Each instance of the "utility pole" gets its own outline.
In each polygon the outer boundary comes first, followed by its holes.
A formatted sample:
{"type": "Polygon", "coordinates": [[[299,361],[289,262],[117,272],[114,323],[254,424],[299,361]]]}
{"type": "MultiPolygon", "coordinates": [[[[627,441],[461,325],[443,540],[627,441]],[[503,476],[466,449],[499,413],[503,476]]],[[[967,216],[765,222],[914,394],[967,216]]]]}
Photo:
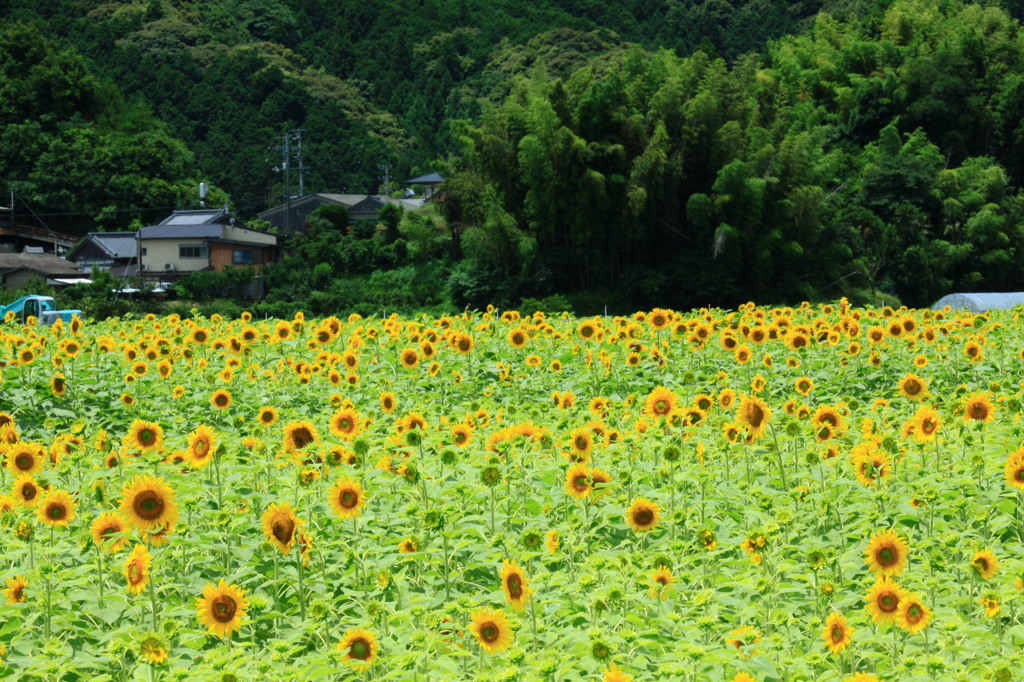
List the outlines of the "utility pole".
{"type": "Polygon", "coordinates": [[[284,137],[283,154],[282,169],[284,172],[284,181],[285,205],[286,209],[285,214],[285,235],[289,237],[291,232],[290,223],[290,203],[291,197],[290,174],[290,156],[291,152],[290,145],[290,134],[286,133],[284,137]]]}
{"type": "Polygon", "coordinates": [[[304,182],[304,172],[306,169],[303,164],[302,151],[302,134],[306,131],[303,129],[296,129],[290,132],[294,133],[296,144],[296,152],[297,168],[299,175],[298,195],[300,198],[305,196],[304,182]]]}
{"type": "Polygon", "coordinates": [[[390,197],[390,171],[393,165],[389,164],[382,164],[377,167],[384,171],[384,176],[377,179],[383,179],[385,182],[385,195],[390,197]]]}

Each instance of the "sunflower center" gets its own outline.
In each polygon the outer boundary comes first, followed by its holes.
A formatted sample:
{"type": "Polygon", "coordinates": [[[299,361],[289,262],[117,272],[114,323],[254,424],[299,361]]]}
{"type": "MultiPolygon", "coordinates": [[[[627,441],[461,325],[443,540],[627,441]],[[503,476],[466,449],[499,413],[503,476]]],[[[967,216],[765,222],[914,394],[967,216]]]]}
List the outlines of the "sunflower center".
{"type": "Polygon", "coordinates": [[[577,436],[574,440],[574,447],[580,451],[584,451],[588,448],[589,444],[588,439],[584,436],[577,436]]]}
{"type": "Polygon", "coordinates": [[[650,524],[653,522],[654,516],[653,511],[649,509],[641,509],[634,512],[633,518],[636,524],[640,526],[645,526],[650,524]]]}
{"type": "Polygon", "coordinates": [[[974,561],[974,567],[977,572],[981,574],[985,574],[989,570],[988,561],[983,558],[979,558],[974,561]]]}
{"type": "Polygon", "coordinates": [[[895,565],[897,562],[897,554],[893,547],[883,547],[878,551],[877,556],[878,563],[885,567],[889,567],[895,565]]]}
{"type": "Polygon", "coordinates": [[[341,493],[339,500],[342,507],[349,509],[354,508],[358,502],[358,494],[351,490],[346,490],[341,493]]]}
{"type": "Polygon", "coordinates": [[[930,418],[925,418],[922,422],[922,432],[926,434],[931,434],[936,430],[937,426],[936,422],[930,418]]]}
{"type": "Polygon", "coordinates": [[[292,540],[295,528],[295,523],[289,518],[275,520],[272,525],[272,535],[283,545],[288,545],[292,540]]]}
{"type": "Polygon", "coordinates": [[[838,625],[834,625],[831,630],[831,638],[832,642],[837,644],[843,641],[845,637],[845,633],[843,628],[838,625]]]}
{"type": "Polygon", "coordinates": [[[224,394],[218,394],[215,399],[216,404],[222,407],[228,405],[228,396],[224,394]]]}
{"type": "Polygon", "coordinates": [[[230,622],[233,618],[237,609],[237,605],[234,599],[229,595],[224,594],[216,597],[213,601],[210,609],[212,617],[219,622],[224,623],[230,622]]]}
{"type": "Polygon", "coordinates": [[[133,562],[127,567],[126,575],[128,582],[133,585],[138,584],[142,579],[142,571],[140,565],[133,562]]]}
{"type": "Polygon", "coordinates": [[[314,440],[309,430],[305,427],[299,427],[293,433],[293,440],[298,448],[303,448],[314,440]]]}
{"type": "Polygon", "coordinates": [[[364,639],[358,638],[352,642],[349,653],[352,658],[360,660],[367,660],[370,656],[372,650],[369,642],[364,639]]]}
{"type": "Polygon", "coordinates": [[[343,417],[343,418],[339,420],[339,426],[342,431],[347,432],[351,430],[353,425],[351,419],[347,417],[343,417]]]}
{"type": "Polygon", "coordinates": [[[46,511],[48,518],[55,521],[59,521],[65,518],[67,514],[67,511],[62,504],[55,504],[49,506],[46,511]]]}
{"type": "Polygon", "coordinates": [[[1024,482],[1024,467],[1020,467],[1015,471],[1014,476],[1015,480],[1019,482],[1024,482]]]}
{"type": "Polygon", "coordinates": [[[920,393],[922,388],[921,384],[915,380],[909,380],[905,383],[904,388],[905,392],[910,395],[916,395],[920,393]]]}
{"type": "Polygon", "coordinates": [[[980,404],[977,404],[972,406],[970,414],[973,419],[978,420],[984,419],[987,413],[985,406],[980,404]]]}
{"type": "Polygon", "coordinates": [[[204,439],[198,439],[193,446],[193,450],[196,455],[201,456],[205,456],[210,448],[209,443],[204,439]]]}
{"type": "Polygon", "coordinates": [[[747,405],[745,412],[747,423],[754,428],[758,428],[764,420],[764,412],[760,405],[754,402],[752,402],[747,405]]]}
{"type": "Polygon", "coordinates": [[[877,604],[880,610],[886,613],[894,612],[898,606],[898,598],[892,594],[884,594],[879,597],[877,604]]]}
{"type": "Polygon", "coordinates": [[[138,435],[139,441],[145,445],[150,445],[155,439],[155,433],[150,429],[141,429],[138,435]]]}
{"type": "Polygon", "coordinates": [[[33,500],[36,496],[38,492],[35,486],[31,484],[27,484],[21,488],[21,496],[23,500],[28,501],[33,500]]]}
{"type": "Polygon", "coordinates": [[[146,490],[136,496],[133,506],[135,513],[141,518],[147,521],[152,521],[159,518],[163,514],[165,504],[163,499],[158,492],[151,490],[146,490]]]}
{"type": "Polygon", "coordinates": [[[27,453],[19,453],[15,459],[15,463],[16,467],[24,471],[31,469],[33,467],[35,460],[31,454],[27,453]]]}
{"type": "Polygon", "coordinates": [[[519,599],[523,594],[523,590],[521,578],[520,576],[514,574],[507,577],[506,584],[510,597],[513,599],[519,599]]]}
{"type": "Polygon", "coordinates": [[[923,611],[921,606],[917,604],[914,604],[907,608],[906,614],[907,618],[910,622],[915,623],[919,621],[923,618],[923,611]]]}
{"type": "Polygon", "coordinates": [[[482,625],[479,630],[479,633],[482,640],[488,643],[495,642],[498,638],[501,630],[494,624],[489,622],[482,625]]]}
{"type": "Polygon", "coordinates": [[[577,490],[586,490],[588,487],[588,480],[586,475],[581,474],[574,477],[573,482],[573,487],[577,490]]]}

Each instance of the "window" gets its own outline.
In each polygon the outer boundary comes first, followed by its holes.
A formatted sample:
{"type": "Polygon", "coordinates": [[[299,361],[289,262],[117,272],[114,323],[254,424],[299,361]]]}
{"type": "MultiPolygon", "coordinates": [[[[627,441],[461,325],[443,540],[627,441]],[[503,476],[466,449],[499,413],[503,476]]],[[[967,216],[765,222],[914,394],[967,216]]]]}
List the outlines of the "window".
{"type": "Polygon", "coordinates": [[[179,258],[208,258],[208,247],[205,245],[179,245],[179,258]]]}
{"type": "Polygon", "coordinates": [[[234,249],[232,253],[232,263],[235,265],[245,265],[253,263],[253,253],[252,249],[234,249]]]}
{"type": "Polygon", "coordinates": [[[141,251],[141,256],[146,256],[147,254],[147,249],[146,247],[142,247],[140,251],[141,251]]]}

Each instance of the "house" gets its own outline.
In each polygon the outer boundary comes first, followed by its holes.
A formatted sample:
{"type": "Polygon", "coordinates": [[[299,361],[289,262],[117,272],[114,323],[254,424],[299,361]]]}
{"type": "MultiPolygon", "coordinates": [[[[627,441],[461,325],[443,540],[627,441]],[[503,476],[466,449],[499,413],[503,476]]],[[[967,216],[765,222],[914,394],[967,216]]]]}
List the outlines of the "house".
{"type": "Polygon", "coordinates": [[[138,274],[139,245],[137,232],[90,232],[70,250],[66,258],[76,264],[83,273],[90,273],[94,266],[102,270],[107,270],[116,277],[133,276],[138,274]]]}
{"type": "Polygon", "coordinates": [[[258,218],[270,222],[282,236],[290,236],[298,232],[305,232],[307,217],[324,204],[342,205],[347,211],[351,222],[366,220],[373,221],[378,219],[380,209],[387,203],[395,203],[407,209],[419,208],[423,202],[419,200],[400,200],[385,196],[362,194],[341,194],[320,193],[306,195],[283,204],[266,210],[258,214],[258,218]]]}
{"type": "Polygon", "coordinates": [[[73,263],[50,253],[14,253],[0,252],[0,287],[9,290],[21,289],[34,277],[45,279],[47,284],[59,286],[81,281],[82,277],[78,267],[73,263]]]}
{"type": "Polygon", "coordinates": [[[144,277],[164,280],[177,278],[201,270],[221,270],[230,266],[252,265],[257,266],[276,261],[278,257],[277,235],[248,228],[233,220],[225,210],[198,210],[176,211],[159,224],[141,228],[138,233],[140,260],[144,277]]]}
{"type": "Polygon", "coordinates": [[[428,200],[432,199],[445,179],[438,173],[434,172],[404,181],[406,185],[419,185],[423,186],[423,199],[428,200]]]}
{"type": "MultiPolygon", "coordinates": [[[[66,252],[78,241],[77,237],[45,228],[14,224],[0,225],[0,250],[13,253],[22,251],[27,247],[40,247],[43,252],[61,255],[66,252]]],[[[9,210],[1,206],[0,210],[9,210]]]]}

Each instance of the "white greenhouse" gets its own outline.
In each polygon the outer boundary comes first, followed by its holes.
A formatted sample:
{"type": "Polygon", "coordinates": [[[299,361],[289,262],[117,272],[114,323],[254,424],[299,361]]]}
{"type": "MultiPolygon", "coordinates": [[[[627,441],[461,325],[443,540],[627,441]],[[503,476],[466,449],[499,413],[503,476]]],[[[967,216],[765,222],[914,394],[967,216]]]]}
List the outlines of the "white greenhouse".
{"type": "Polygon", "coordinates": [[[1004,293],[952,293],[941,298],[932,306],[932,310],[940,310],[949,305],[952,309],[965,310],[974,313],[979,313],[994,309],[1008,309],[1020,305],[1024,305],[1024,292],[1008,292],[1004,293]]]}

